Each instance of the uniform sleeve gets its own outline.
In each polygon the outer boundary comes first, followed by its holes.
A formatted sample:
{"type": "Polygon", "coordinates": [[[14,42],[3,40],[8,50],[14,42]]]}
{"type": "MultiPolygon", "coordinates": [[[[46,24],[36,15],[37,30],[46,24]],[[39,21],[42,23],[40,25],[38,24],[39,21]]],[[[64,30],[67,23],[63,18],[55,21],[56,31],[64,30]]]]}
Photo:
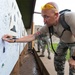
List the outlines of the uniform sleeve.
{"type": "Polygon", "coordinates": [[[71,31],[73,34],[74,36],[75,34],[75,13],[73,12],[69,12],[71,13],[66,14],[66,18],[65,18],[67,23],[70,27],[71,31]]]}

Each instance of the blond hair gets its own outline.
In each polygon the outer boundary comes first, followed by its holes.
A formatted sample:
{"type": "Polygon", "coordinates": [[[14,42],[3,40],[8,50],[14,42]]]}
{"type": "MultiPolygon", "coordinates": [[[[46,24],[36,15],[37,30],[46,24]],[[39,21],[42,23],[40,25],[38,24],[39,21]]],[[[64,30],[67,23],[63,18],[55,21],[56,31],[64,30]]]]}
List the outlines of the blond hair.
{"type": "Polygon", "coordinates": [[[49,2],[45,4],[42,8],[42,10],[47,9],[52,9],[56,12],[58,12],[58,7],[56,3],[54,2],[49,2]]]}

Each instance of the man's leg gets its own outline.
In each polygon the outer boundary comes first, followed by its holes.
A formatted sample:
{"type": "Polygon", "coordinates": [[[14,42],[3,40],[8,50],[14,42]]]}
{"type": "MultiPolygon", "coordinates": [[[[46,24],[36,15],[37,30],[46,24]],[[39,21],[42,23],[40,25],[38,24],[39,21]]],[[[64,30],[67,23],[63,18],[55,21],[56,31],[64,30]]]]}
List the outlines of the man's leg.
{"type": "Polygon", "coordinates": [[[40,55],[44,56],[45,49],[45,45],[43,43],[42,50],[42,54],[40,55]]]}
{"type": "Polygon", "coordinates": [[[50,54],[50,46],[47,42],[47,49],[48,55],[48,59],[51,59],[50,54]]]}
{"type": "Polygon", "coordinates": [[[59,55],[55,55],[54,58],[54,62],[55,70],[57,71],[57,75],[64,75],[64,70],[66,58],[64,57],[66,56],[68,47],[67,48],[66,44],[62,43],[59,43],[58,48],[57,46],[57,51],[55,52],[59,55]]]}
{"type": "Polygon", "coordinates": [[[37,43],[38,49],[37,53],[38,52],[40,52],[40,44],[39,39],[37,43]]]}

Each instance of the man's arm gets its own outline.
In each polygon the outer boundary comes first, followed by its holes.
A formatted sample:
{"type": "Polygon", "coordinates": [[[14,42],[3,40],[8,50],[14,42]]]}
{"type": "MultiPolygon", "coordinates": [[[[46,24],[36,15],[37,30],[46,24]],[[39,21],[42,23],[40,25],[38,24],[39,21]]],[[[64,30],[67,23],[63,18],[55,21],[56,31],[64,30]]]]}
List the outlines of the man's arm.
{"type": "Polygon", "coordinates": [[[17,42],[21,42],[19,43],[24,42],[29,42],[39,38],[40,36],[41,38],[43,33],[44,34],[48,32],[48,27],[45,26],[43,27],[37,32],[33,34],[26,36],[25,36],[21,38],[15,38],[14,40],[13,36],[7,34],[2,37],[3,40],[11,43],[17,42]]]}
{"type": "Polygon", "coordinates": [[[35,40],[35,35],[34,34],[30,34],[32,35],[25,36],[21,38],[15,38],[14,40],[13,36],[9,35],[4,35],[2,38],[3,40],[11,43],[17,42],[18,43],[25,42],[29,42],[35,40]]]}
{"type": "Polygon", "coordinates": [[[35,38],[34,34],[30,34],[32,35],[25,36],[21,38],[16,39],[16,42],[29,42],[35,40],[35,38]]]}

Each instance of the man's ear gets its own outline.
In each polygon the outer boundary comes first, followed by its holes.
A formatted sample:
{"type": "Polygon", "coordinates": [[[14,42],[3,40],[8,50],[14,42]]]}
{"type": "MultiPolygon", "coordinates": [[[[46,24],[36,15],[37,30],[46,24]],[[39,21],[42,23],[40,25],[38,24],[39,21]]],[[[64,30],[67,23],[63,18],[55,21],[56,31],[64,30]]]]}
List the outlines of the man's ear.
{"type": "Polygon", "coordinates": [[[57,17],[59,13],[55,13],[55,14],[57,17]]]}
{"type": "Polygon", "coordinates": [[[60,13],[55,13],[55,18],[57,18],[59,14],[60,13]]]}

